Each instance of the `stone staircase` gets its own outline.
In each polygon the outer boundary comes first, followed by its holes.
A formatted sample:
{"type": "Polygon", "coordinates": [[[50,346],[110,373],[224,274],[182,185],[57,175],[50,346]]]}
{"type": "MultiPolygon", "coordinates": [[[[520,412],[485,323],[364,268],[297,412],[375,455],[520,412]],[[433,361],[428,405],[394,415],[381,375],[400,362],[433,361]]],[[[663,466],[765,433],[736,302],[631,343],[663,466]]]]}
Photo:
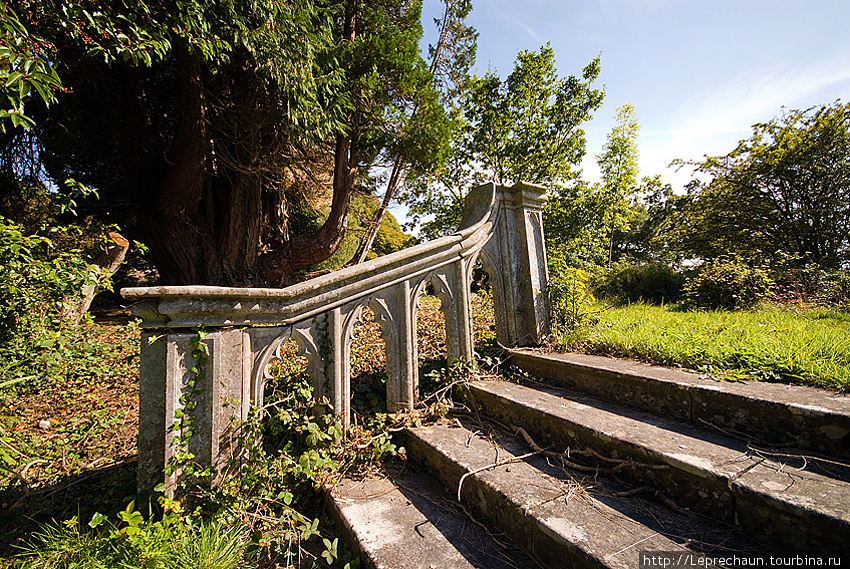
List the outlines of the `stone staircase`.
{"type": "Polygon", "coordinates": [[[329,493],[331,506],[368,566],[392,568],[471,567],[639,567],[643,551],[711,557],[805,555],[850,559],[850,397],[807,388],[775,384],[719,382],[687,372],[589,356],[514,351],[510,359],[521,381],[477,381],[468,386],[467,401],[473,415],[407,431],[403,442],[414,465],[383,478],[343,481],[329,493]]]}

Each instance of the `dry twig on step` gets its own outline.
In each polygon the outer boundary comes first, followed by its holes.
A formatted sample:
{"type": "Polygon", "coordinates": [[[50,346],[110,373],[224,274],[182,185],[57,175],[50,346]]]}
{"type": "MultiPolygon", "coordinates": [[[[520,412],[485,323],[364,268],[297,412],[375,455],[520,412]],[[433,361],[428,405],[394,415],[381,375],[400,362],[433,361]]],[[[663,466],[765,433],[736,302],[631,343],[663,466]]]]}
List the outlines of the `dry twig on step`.
{"type": "Polygon", "coordinates": [[[458,485],[457,498],[459,503],[461,500],[461,493],[463,482],[468,476],[477,474],[481,472],[509,464],[519,462],[535,455],[545,452],[542,448],[541,450],[514,457],[500,461],[494,463],[465,473],[461,478],[458,485]]]}
{"type": "Polygon", "coordinates": [[[804,465],[796,470],[802,470],[806,468],[809,460],[822,462],[850,469],[850,464],[814,455],[809,455],[789,453],[782,453],[761,448],[756,447],[748,443],[747,448],[761,457],[766,458],[762,455],[767,455],[773,457],[795,458],[803,461],[804,465]]]}

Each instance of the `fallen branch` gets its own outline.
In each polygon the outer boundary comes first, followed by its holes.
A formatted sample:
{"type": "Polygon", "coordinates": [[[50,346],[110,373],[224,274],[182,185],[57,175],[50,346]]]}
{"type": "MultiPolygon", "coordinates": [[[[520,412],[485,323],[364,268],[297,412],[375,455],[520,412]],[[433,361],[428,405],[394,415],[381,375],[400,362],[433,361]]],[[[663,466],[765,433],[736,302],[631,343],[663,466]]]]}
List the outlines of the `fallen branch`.
{"type": "Polygon", "coordinates": [[[427,407],[427,402],[432,399],[439,399],[445,393],[459,385],[468,383],[469,379],[464,379],[455,381],[448,385],[438,390],[429,396],[416,403],[416,407],[427,407]]]}
{"type": "Polygon", "coordinates": [[[808,460],[822,462],[850,469],[850,464],[814,455],[810,455],[787,453],[782,453],[768,450],[756,447],[748,443],[747,448],[752,451],[760,455],[767,455],[775,457],[797,458],[803,460],[804,466],[797,470],[803,470],[806,466],[808,460]]]}
{"type": "MultiPolygon", "coordinates": [[[[545,455],[560,461],[562,465],[568,468],[582,472],[599,473],[607,474],[614,473],[623,468],[638,466],[643,468],[656,470],[669,468],[669,465],[663,464],[657,465],[645,463],[641,463],[631,460],[617,459],[604,456],[593,450],[570,451],[569,449],[564,453],[558,453],[550,451],[544,451],[545,455]],[[577,454],[584,454],[593,456],[602,461],[617,464],[612,468],[601,468],[582,465],[569,461],[568,458],[570,452],[577,454]]],[[[536,443],[522,427],[512,427],[513,430],[521,435],[528,445],[534,450],[542,449],[536,443]]]]}
{"type": "Polygon", "coordinates": [[[70,320],[73,325],[77,326],[88,310],[97,292],[98,287],[110,279],[120,266],[129,248],[129,241],[118,233],[108,232],[109,240],[99,256],[90,266],[89,273],[89,278],[82,288],[81,297],[77,305],[63,313],[63,317],[70,320]]]}
{"type": "Polygon", "coordinates": [[[40,459],[36,459],[31,461],[19,468],[14,470],[1,480],[0,481],[0,485],[4,484],[14,476],[18,476],[25,484],[29,483],[26,477],[29,468],[37,464],[45,464],[49,462],[48,460],[40,459]]]}
{"type": "Polygon", "coordinates": [[[595,475],[599,473],[610,473],[612,469],[601,469],[597,467],[592,467],[578,464],[571,461],[566,458],[566,453],[559,453],[542,449],[522,427],[512,427],[513,430],[521,435],[528,445],[535,451],[543,453],[544,455],[557,460],[565,467],[577,471],[591,473],[595,475]]]}
{"type": "Polygon", "coordinates": [[[494,463],[465,473],[461,478],[458,485],[457,496],[457,501],[461,503],[461,493],[463,482],[468,476],[477,474],[481,472],[509,464],[522,461],[530,457],[545,452],[542,448],[541,450],[514,457],[500,461],[494,463]]]}

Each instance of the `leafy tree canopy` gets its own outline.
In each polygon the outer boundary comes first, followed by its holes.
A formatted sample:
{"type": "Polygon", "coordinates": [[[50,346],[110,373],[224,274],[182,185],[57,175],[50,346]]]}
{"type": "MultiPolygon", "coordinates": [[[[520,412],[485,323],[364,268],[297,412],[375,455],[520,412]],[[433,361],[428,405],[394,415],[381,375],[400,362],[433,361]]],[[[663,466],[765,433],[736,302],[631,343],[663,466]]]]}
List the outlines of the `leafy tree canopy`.
{"type": "Polygon", "coordinates": [[[443,168],[430,176],[412,175],[405,198],[410,206],[411,216],[417,221],[425,216],[435,215],[423,225],[423,235],[430,237],[442,235],[456,228],[462,211],[463,189],[489,178],[502,185],[523,181],[559,187],[568,185],[579,177],[578,165],[585,153],[585,137],[581,126],[603,102],[604,90],[592,87],[601,70],[598,56],[584,68],[580,77],[558,77],[553,50],[548,43],[538,51],[520,51],[513,71],[504,81],[493,72],[469,80],[465,96],[453,116],[457,126],[452,143],[452,152],[443,168]]]}
{"type": "Polygon", "coordinates": [[[785,111],[781,117],[753,127],[753,135],[727,155],[692,163],[696,170],[711,177],[707,183],[693,182],[670,231],[674,247],[691,256],[707,259],[727,255],[779,263],[791,257],[801,264],[812,263],[826,269],[843,268],[850,260],[850,105],[838,103],[802,110],[785,111]]]}
{"type": "Polygon", "coordinates": [[[278,284],[334,253],[346,231],[350,197],[380,157],[400,156],[423,170],[443,159],[449,125],[430,72],[419,54],[420,2],[400,0],[337,0],[332,2],[253,0],[125,2],[22,0],[0,4],[4,16],[0,48],[13,55],[1,71],[11,111],[0,117],[5,132],[0,143],[3,200],[8,203],[28,187],[72,177],[100,191],[100,205],[80,210],[119,221],[148,245],[165,283],[278,284]],[[329,214],[321,227],[306,236],[290,232],[288,221],[313,197],[330,194],[329,214]]]}
{"type": "Polygon", "coordinates": [[[513,72],[503,82],[492,72],[472,81],[464,114],[468,124],[465,143],[466,149],[492,179],[503,185],[522,181],[552,185],[565,183],[578,177],[577,167],[585,153],[585,140],[582,125],[602,103],[604,92],[591,86],[601,71],[600,58],[595,58],[583,70],[580,79],[573,76],[559,78],[555,68],[554,51],[548,43],[537,52],[526,50],[519,52],[513,72]]]}

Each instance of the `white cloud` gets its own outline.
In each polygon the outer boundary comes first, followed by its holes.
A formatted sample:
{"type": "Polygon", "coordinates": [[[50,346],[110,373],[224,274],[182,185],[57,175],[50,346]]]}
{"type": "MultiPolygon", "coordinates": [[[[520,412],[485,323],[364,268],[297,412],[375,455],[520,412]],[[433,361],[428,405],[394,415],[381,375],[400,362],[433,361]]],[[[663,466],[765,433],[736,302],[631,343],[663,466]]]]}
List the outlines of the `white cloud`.
{"type": "Polygon", "coordinates": [[[658,173],[675,182],[674,187],[687,181],[689,177],[684,170],[677,175],[664,167],[674,158],[698,159],[705,155],[725,154],[733,149],[738,141],[749,136],[754,123],[767,121],[781,114],[781,107],[798,108],[831,103],[837,98],[850,96],[850,59],[843,57],[805,68],[786,64],[745,72],[714,88],[696,93],[675,107],[664,124],[654,127],[645,124],[639,142],[643,174],[658,173]]]}
{"type": "Polygon", "coordinates": [[[537,42],[545,43],[533,28],[524,22],[520,21],[515,21],[518,26],[529,34],[529,36],[537,42]]]}

